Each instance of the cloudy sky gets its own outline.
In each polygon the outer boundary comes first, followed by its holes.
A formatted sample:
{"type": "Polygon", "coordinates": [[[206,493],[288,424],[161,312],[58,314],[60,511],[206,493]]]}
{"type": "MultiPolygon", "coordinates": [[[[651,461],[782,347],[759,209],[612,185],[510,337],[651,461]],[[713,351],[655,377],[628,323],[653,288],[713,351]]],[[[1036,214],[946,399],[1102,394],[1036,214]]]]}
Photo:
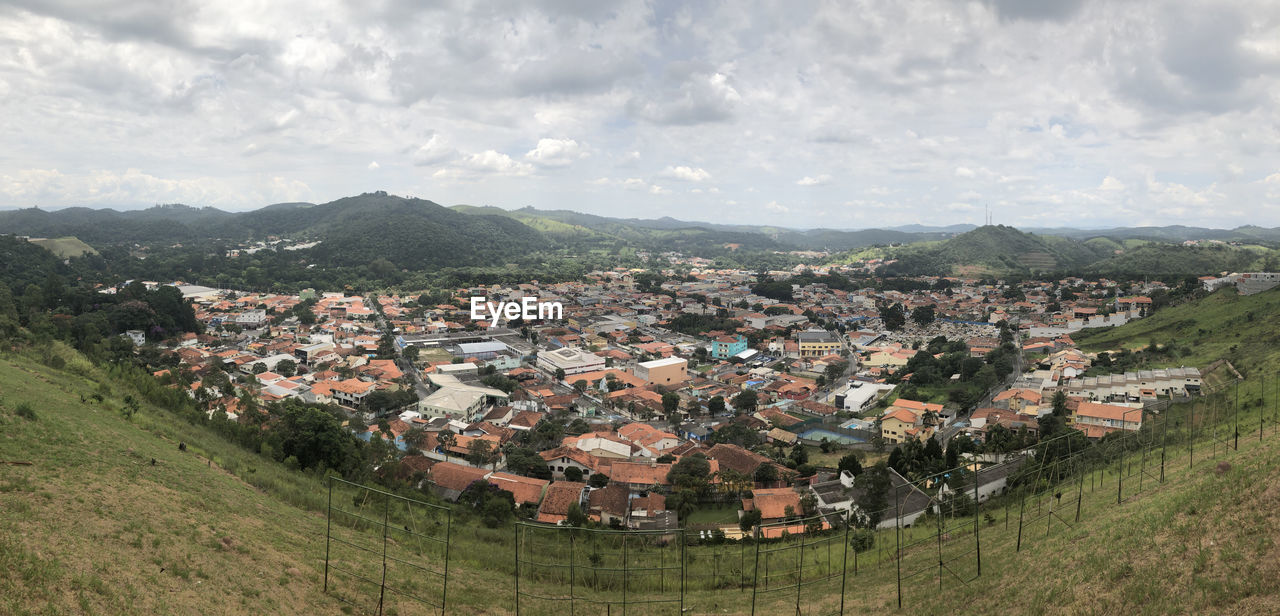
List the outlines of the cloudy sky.
{"type": "Polygon", "coordinates": [[[0,205],[144,207],[169,201],[241,211],[284,200],[321,202],[377,189],[443,203],[571,209],[609,215],[853,228],[907,224],[980,223],[988,206],[997,222],[1027,226],[1096,227],[1121,224],[1280,225],[1280,4],[1273,2],[1171,2],[1050,0],[922,1],[653,3],[582,0],[459,3],[404,0],[276,2],[0,0],[0,205]]]}

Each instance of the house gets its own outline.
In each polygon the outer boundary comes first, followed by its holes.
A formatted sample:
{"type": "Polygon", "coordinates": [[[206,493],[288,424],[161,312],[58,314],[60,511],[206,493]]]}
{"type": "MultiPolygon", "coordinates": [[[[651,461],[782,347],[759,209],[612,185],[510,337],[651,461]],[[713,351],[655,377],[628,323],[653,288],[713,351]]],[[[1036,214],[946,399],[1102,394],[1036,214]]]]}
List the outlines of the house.
{"type": "Polygon", "coordinates": [[[726,336],[721,336],[714,339],[711,345],[711,356],[716,359],[723,360],[727,360],[748,349],[748,342],[745,336],[740,334],[736,337],[726,336]]]}
{"type": "Polygon", "coordinates": [[[439,462],[431,466],[429,477],[438,495],[446,500],[455,501],[462,492],[475,481],[484,481],[491,473],[487,470],[449,462],[439,462]]]}
{"type": "Polygon", "coordinates": [[[923,425],[921,416],[909,409],[896,406],[886,410],[880,421],[881,437],[888,443],[901,443],[910,438],[916,438],[923,425]]]}
{"type": "Polygon", "coordinates": [[[1034,411],[1042,402],[1042,392],[1033,389],[1019,388],[1014,388],[1002,392],[996,395],[993,401],[997,406],[1010,409],[1015,412],[1034,411]]]}
{"type": "MultiPolygon", "coordinates": [[[[929,509],[933,501],[928,495],[903,477],[894,468],[886,468],[890,482],[887,498],[887,507],[881,513],[877,529],[894,528],[898,526],[908,527],[929,509]]],[[[837,477],[812,484],[811,489],[817,497],[819,512],[840,512],[846,515],[864,513],[859,506],[867,497],[848,472],[841,472],[837,477]]]]}
{"type": "Polygon", "coordinates": [[[584,479],[589,478],[592,473],[603,472],[607,475],[608,465],[598,458],[573,446],[562,446],[538,453],[547,464],[554,477],[558,479],[564,478],[565,471],[569,468],[576,468],[580,470],[584,479]]]}
{"type": "Polygon", "coordinates": [[[495,472],[488,477],[488,481],[499,488],[512,493],[516,505],[538,505],[541,501],[545,490],[551,483],[546,480],[521,476],[503,472],[495,472]]]}
{"type": "Polygon", "coordinates": [[[1084,433],[1089,439],[1098,439],[1112,432],[1121,430],[1128,431],[1138,431],[1141,427],[1143,419],[1143,409],[1081,401],[1072,416],[1072,426],[1084,433]]]}
{"type": "Polygon", "coordinates": [[[679,438],[674,434],[660,430],[644,423],[635,422],[623,426],[618,429],[618,436],[641,447],[641,455],[653,457],[658,457],[665,451],[673,448],[680,444],[679,438]]]}
{"type": "Polygon", "coordinates": [[[761,524],[767,524],[782,521],[788,518],[802,515],[801,494],[795,489],[788,487],[782,488],[762,488],[754,490],[751,498],[742,498],[742,511],[747,512],[758,510],[761,515],[761,524]]]}
{"type": "Polygon", "coordinates": [[[612,483],[602,489],[592,490],[588,497],[588,518],[605,524],[622,527],[626,525],[629,512],[629,504],[630,490],[625,486],[616,483],[612,483]]]}
{"type": "Polygon", "coordinates": [[[567,521],[569,511],[572,505],[581,505],[586,484],[579,482],[559,481],[550,485],[547,489],[535,519],[539,522],[553,524],[562,524],[567,521]]]}
{"type": "Polygon", "coordinates": [[[665,498],[661,493],[651,492],[647,495],[634,498],[630,501],[629,527],[638,530],[666,530],[678,528],[678,520],[676,512],[666,510],[665,498]]]}
{"type": "Polygon", "coordinates": [[[993,407],[985,407],[974,410],[969,419],[969,433],[982,441],[986,441],[986,436],[993,426],[999,425],[1012,432],[1026,430],[1033,436],[1038,434],[1039,426],[1037,418],[1005,409],[993,407]]]}
{"type": "Polygon", "coordinates": [[[340,404],[353,408],[359,407],[367,396],[378,388],[376,383],[354,379],[348,379],[327,384],[331,391],[332,398],[340,404]]]}
{"type": "Polygon", "coordinates": [[[649,490],[653,486],[670,486],[667,477],[673,465],[668,463],[660,464],[656,462],[614,462],[610,468],[609,474],[611,482],[623,486],[632,491],[641,492],[649,490]]]}

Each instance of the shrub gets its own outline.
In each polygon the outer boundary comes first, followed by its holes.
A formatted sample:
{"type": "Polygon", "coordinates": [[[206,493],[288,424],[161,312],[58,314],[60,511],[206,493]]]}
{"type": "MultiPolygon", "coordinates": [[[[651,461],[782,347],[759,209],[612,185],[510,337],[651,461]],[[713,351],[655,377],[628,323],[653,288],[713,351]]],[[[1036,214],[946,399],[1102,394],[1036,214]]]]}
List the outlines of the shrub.
{"type": "Polygon", "coordinates": [[[15,414],[25,419],[32,421],[36,421],[38,418],[34,410],[28,402],[22,402],[17,405],[15,409],[15,414]]]}

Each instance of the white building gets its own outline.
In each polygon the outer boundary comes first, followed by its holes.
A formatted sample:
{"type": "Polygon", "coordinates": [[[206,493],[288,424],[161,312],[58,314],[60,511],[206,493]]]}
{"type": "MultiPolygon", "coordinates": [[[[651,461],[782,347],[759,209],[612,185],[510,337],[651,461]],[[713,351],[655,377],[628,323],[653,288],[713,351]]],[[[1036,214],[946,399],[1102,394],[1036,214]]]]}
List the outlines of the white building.
{"type": "Polygon", "coordinates": [[[554,374],[557,369],[563,370],[565,375],[571,375],[605,369],[605,359],[599,356],[584,350],[576,348],[567,347],[551,351],[540,351],[537,355],[537,367],[554,374]]]}

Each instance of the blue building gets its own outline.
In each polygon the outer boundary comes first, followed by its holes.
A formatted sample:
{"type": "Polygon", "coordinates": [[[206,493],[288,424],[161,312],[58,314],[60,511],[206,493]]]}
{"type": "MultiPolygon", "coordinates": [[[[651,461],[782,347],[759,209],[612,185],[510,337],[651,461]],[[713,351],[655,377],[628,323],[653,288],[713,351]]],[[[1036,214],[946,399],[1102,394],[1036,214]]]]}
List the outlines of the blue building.
{"type": "Polygon", "coordinates": [[[739,335],[736,338],[728,336],[720,336],[712,341],[711,356],[716,359],[726,360],[748,349],[748,343],[745,336],[739,335]]]}

